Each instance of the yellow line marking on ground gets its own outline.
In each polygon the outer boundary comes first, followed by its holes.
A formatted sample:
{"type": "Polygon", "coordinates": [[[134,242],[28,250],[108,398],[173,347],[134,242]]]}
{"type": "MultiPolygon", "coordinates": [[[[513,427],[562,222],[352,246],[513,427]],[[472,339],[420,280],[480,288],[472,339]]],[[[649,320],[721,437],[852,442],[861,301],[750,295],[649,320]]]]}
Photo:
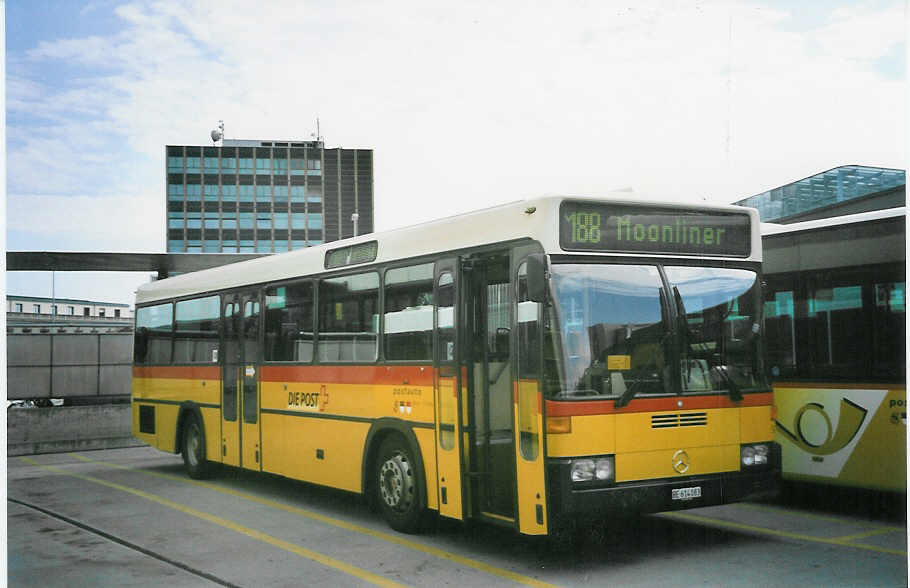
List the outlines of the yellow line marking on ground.
{"type": "Polygon", "coordinates": [[[721,520],[694,514],[675,512],[664,512],[660,516],[717,527],[727,528],[798,540],[843,546],[897,555],[908,556],[906,551],[875,546],[848,542],[840,538],[831,539],[755,526],[741,523],[721,520]]]}
{"type": "Polygon", "coordinates": [[[888,527],[881,527],[876,529],[861,533],[845,536],[835,538],[838,541],[850,542],[855,540],[888,533],[897,532],[902,532],[903,529],[888,527]]]}
{"type": "MultiPolygon", "coordinates": [[[[736,506],[748,509],[775,513],[796,516],[803,518],[821,520],[846,524],[852,524],[864,526],[868,525],[854,519],[846,520],[832,516],[818,514],[778,507],[751,503],[736,503],[736,506]]],[[[904,527],[888,526],[880,526],[876,525],[876,528],[887,529],[893,531],[904,531],[904,527]]]]}
{"type": "Polygon", "coordinates": [[[19,458],[29,464],[52,472],[72,477],[128,493],[231,530],[330,567],[379,586],[399,587],[404,585],[330,557],[239,524],[143,491],[90,476],[70,472],[55,466],[45,465],[26,457],[19,458]]]}
{"type": "Polygon", "coordinates": [[[229,488],[221,487],[212,483],[195,480],[182,476],[150,471],[93,459],[78,454],[70,453],[70,456],[89,463],[95,463],[111,467],[191,484],[275,508],[333,526],[404,546],[415,550],[521,584],[538,588],[556,588],[554,585],[514,572],[449,552],[445,550],[407,539],[402,536],[373,529],[324,515],[305,509],[285,504],[229,488]]]}

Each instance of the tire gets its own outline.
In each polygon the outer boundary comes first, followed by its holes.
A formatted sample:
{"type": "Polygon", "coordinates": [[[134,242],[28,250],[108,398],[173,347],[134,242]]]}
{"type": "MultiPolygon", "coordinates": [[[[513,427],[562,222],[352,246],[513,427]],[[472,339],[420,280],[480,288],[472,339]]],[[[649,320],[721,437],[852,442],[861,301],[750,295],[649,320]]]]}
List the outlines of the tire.
{"type": "Polygon", "coordinates": [[[211,463],[206,460],[205,438],[203,425],[195,414],[189,414],[185,420],[182,437],[182,454],[185,468],[191,479],[203,479],[209,477],[211,473],[211,463]]]}
{"type": "Polygon", "coordinates": [[[410,534],[420,532],[425,509],[421,503],[417,466],[407,443],[400,436],[394,435],[385,439],[381,444],[373,471],[376,503],[390,527],[397,531],[410,534]]]}

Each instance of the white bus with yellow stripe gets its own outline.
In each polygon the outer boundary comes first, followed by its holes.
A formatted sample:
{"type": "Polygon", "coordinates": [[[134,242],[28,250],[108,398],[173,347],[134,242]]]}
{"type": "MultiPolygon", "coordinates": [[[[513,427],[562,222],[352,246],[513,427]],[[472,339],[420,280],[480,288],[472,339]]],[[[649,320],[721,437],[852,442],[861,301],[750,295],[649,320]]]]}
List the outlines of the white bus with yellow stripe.
{"type": "Polygon", "coordinates": [[[523,201],[408,228],[360,237],[145,284],[137,293],[133,426],[136,437],[164,451],[181,452],[191,477],[208,475],[216,464],[261,471],[364,494],[397,530],[416,531],[428,512],[459,520],[474,519],[510,526],[525,534],[543,535],[613,515],[712,505],[775,492],[780,474],[780,450],[774,439],[773,396],[763,374],[759,224],[755,211],[737,207],[551,197],[523,201]]]}

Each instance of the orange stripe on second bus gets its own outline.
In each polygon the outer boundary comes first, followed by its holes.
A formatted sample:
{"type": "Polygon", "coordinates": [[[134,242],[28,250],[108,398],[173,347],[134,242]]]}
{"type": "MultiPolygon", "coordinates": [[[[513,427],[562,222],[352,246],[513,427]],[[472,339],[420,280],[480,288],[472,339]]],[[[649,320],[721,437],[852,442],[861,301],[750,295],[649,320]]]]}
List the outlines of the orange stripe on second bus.
{"type": "Polygon", "coordinates": [[[729,408],[764,406],[773,404],[773,394],[769,393],[745,394],[742,401],[735,402],[725,395],[697,396],[680,396],[653,398],[633,399],[627,406],[616,409],[614,399],[606,400],[578,401],[560,401],[546,400],[546,410],[548,416],[575,416],[605,414],[621,414],[678,410],[729,408]]]}
{"type": "Polygon", "coordinates": [[[410,386],[434,386],[434,366],[348,366],[344,365],[328,366],[287,366],[267,365],[261,367],[260,380],[264,382],[286,382],[299,381],[344,384],[410,386]]]}

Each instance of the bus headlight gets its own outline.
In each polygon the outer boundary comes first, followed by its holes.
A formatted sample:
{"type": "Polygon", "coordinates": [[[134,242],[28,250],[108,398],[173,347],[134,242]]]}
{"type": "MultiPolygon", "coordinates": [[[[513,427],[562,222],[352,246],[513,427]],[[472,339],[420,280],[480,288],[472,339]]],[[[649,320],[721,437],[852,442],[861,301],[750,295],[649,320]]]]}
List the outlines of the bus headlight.
{"type": "Polygon", "coordinates": [[[767,465],[768,461],[769,448],[767,444],[756,444],[752,445],[745,445],[741,447],[741,462],[742,466],[747,467],[767,465]]]}
{"type": "Polygon", "coordinates": [[[570,473],[571,481],[577,483],[597,481],[598,482],[613,482],[615,478],[614,456],[606,456],[608,457],[573,460],[571,466],[570,473]]]}

